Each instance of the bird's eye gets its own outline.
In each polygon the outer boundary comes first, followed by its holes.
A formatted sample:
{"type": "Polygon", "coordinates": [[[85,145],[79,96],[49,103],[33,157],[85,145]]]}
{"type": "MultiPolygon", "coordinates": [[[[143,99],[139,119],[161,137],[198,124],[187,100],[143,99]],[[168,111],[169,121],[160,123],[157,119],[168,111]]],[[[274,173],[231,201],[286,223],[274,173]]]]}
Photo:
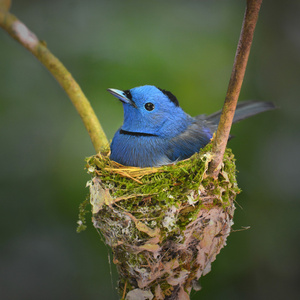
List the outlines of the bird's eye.
{"type": "Polygon", "coordinates": [[[149,102],[145,104],[145,109],[149,111],[152,111],[154,108],[154,104],[150,102],[149,102]]]}

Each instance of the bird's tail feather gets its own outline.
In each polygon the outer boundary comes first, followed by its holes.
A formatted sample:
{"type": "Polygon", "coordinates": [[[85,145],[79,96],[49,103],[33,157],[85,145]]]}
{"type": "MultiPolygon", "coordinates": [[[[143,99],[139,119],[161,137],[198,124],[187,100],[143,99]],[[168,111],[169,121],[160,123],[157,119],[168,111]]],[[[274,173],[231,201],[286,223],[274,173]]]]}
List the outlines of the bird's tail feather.
{"type": "MultiPolygon", "coordinates": [[[[266,111],[276,109],[275,105],[271,102],[263,102],[247,101],[243,101],[239,103],[238,102],[237,106],[233,121],[233,123],[235,123],[255,115],[266,111]]],[[[206,119],[207,120],[215,124],[219,124],[221,114],[221,110],[207,116],[206,119]]]]}

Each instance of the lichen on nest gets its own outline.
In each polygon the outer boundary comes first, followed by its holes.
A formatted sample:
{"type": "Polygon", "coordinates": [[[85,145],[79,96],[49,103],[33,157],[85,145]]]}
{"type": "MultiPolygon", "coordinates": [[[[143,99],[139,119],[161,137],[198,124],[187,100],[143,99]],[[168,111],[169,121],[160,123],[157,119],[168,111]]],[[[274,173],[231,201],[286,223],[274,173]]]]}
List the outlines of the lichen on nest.
{"type": "Polygon", "coordinates": [[[207,176],[206,172],[212,157],[211,152],[210,144],[189,159],[157,168],[146,168],[126,167],[110,160],[106,152],[87,158],[87,168],[93,179],[88,182],[93,215],[93,224],[103,235],[107,244],[111,247],[120,277],[119,287],[122,297],[130,300],[139,297],[143,299],[189,299],[188,295],[197,279],[206,274],[210,269],[210,264],[225,244],[231,228],[234,209],[234,199],[239,190],[237,186],[235,175],[235,160],[230,149],[226,150],[221,170],[217,180],[207,176]]]}

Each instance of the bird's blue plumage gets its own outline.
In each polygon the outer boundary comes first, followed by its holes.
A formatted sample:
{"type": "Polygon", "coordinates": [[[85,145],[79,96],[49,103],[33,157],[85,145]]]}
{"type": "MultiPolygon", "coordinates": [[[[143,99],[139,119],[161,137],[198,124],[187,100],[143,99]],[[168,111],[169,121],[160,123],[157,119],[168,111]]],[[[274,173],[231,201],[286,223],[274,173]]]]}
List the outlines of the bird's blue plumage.
{"type": "MultiPolygon", "coordinates": [[[[113,89],[108,89],[109,92],[115,96],[123,103],[124,115],[124,123],[114,136],[111,145],[111,159],[119,163],[127,166],[148,167],[165,165],[180,160],[188,158],[205,146],[210,140],[217,127],[219,121],[220,111],[209,116],[201,115],[193,118],[182,110],[175,96],[169,92],[150,85],[147,85],[124,91],[113,89]]],[[[273,104],[266,102],[242,102],[241,108],[236,110],[236,121],[264,111],[274,108],[273,104]]]]}

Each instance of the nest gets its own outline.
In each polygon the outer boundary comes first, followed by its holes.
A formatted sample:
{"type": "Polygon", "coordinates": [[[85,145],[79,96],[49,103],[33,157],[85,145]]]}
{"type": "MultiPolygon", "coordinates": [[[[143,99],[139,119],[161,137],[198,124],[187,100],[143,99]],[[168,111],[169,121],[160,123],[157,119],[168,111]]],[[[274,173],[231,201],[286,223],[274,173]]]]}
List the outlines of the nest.
{"type": "Polygon", "coordinates": [[[115,263],[119,273],[119,289],[122,299],[189,299],[189,294],[192,288],[199,289],[198,279],[209,272],[216,256],[225,245],[233,223],[234,199],[239,190],[237,186],[235,174],[235,160],[230,149],[226,150],[221,171],[217,181],[206,175],[208,165],[211,160],[210,145],[187,160],[181,161],[173,165],[164,166],[157,168],[146,168],[126,167],[109,160],[108,154],[98,154],[87,159],[88,172],[92,175],[92,180],[88,182],[93,213],[93,224],[103,235],[107,244],[111,247],[115,263]]]}

